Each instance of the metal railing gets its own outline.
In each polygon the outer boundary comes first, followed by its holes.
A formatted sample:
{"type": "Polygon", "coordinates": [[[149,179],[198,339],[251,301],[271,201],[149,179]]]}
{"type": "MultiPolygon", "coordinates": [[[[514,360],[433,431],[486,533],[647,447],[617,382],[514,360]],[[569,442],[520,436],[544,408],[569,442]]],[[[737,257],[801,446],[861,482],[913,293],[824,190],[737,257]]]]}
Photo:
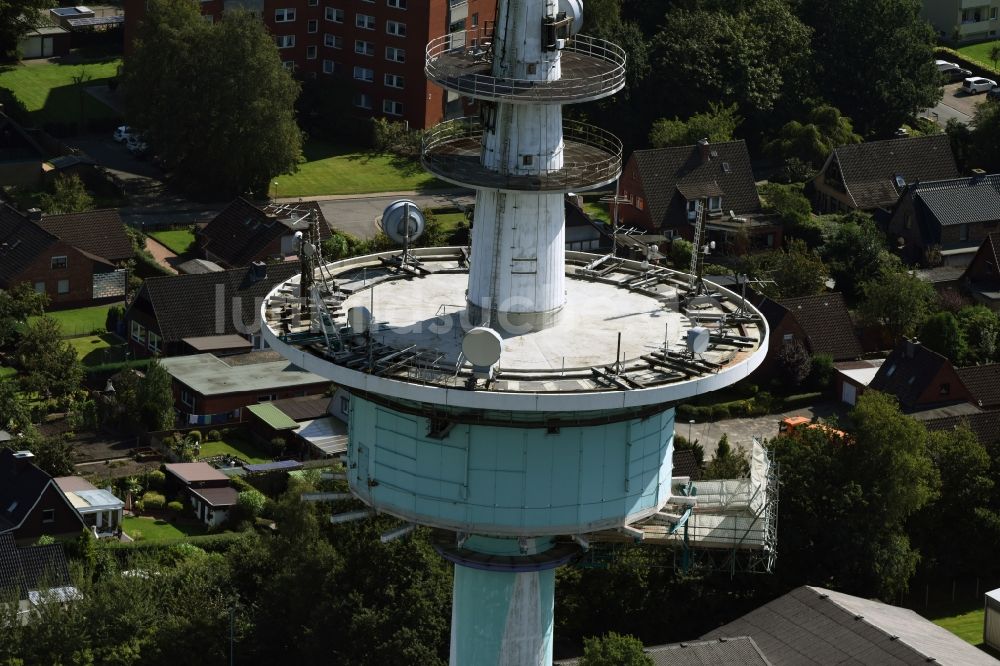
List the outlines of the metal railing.
{"type": "MultiPolygon", "coordinates": [[[[563,119],[563,161],[561,167],[553,169],[537,168],[532,172],[503,174],[483,165],[481,157],[484,127],[479,117],[466,117],[440,123],[425,133],[422,142],[422,160],[429,170],[445,179],[467,185],[520,190],[568,190],[598,186],[614,180],[619,176],[622,166],[622,144],[616,136],[596,126],[569,119],[563,119]]],[[[546,164],[551,156],[547,153],[532,155],[532,162],[537,165],[546,164]]],[[[525,156],[519,153],[519,161],[525,156]]]]}
{"type": "Polygon", "coordinates": [[[425,74],[443,87],[470,97],[514,101],[567,101],[596,99],[613,94],[625,85],[626,52],[619,46],[609,41],[584,35],[577,35],[567,41],[561,52],[561,78],[553,81],[499,77],[493,76],[494,46],[492,30],[476,28],[445,35],[428,43],[425,56],[425,74]]]}

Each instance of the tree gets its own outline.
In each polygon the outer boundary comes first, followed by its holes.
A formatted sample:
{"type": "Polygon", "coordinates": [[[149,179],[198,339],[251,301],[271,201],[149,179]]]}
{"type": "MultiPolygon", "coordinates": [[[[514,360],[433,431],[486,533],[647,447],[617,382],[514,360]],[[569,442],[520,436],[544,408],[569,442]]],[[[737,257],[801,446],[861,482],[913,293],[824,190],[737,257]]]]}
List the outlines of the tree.
{"type": "Polygon", "coordinates": [[[737,447],[734,451],[728,441],[728,434],[723,434],[718,443],[714,458],[706,465],[703,475],[704,479],[732,479],[745,477],[749,472],[749,461],[747,453],[742,447],[737,447]]]}
{"type": "Polygon", "coordinates": [[[64,214],[88,211],[94,207],[94,201],[77,174],[58,175],[53,184],[53,194],[43,193],[40,198],[40,206],[45,213],[52,214],[64,214]]]}
{"type": "Polygon", "coordinates": [[[17,349],[15,356],[21,369],[20,380],[24,389],[58,397],[66,396],[79,388],[83,373],[75,350],[66,340],[62,339],[60,326],[57,321],[47,316],[43,316],[28,323],[17,349]]]}
{"type": "Polygon", "coordinates": [[[857,210],[842,217],[833,234],[826,242],[823,249],[823,257],[835,282],[837,290],[843,293],[850,303],[861,297],[860,285],[873,279],[878,275],[889,260],[884,236],[878,229],[872,217],[857,210]]]}
{"type": "Polygon", "coordinates": [[[0,430],[6,430],[13,434],[20,433],[31,425],[31,413],[28,403],[17,389],[17,384],[13,381],[0,381],[0,430]]]}
{"type": "Polygon", "coordinates": [[[141,25],[133,53],[124,65],[123,78],[128,109],[136,124],[146,128],[159,154],[172,168],[178,181],[191,190],[218,195],[234,195],[250,191],[265,192],[272,177],[295,170],[301,152],[302,136],[295,122],[294,105],[300,88],[281,63],[275,43],[263,23],[246,11],[227,11],[223,20],[209,25],[202,20],[197,7],[183,0],[153,0],[141,25]]]}
{"type": "Polygon", "coordinates": [[[972,363],[990,363],[998,357],[998,342],[1000,342],[1000,317],[987,307],[980,305],[963,307],[957,314],[963,336],[967,344],[967,360],[972,363]]]}
{"type": "Polygon", "coordinates": [[[253,488],[239,492],[237,501],[238,505],[245,510],[250,517],[256,517],[264,507],[267,499],[261,492],[253,488]]]}
{"type": "Polygon", "coordinates": [[[48,3],[37,0],[4,0],[0,5],[0,58],[11,59],[16,57],[20,40],[30,30],[43,24],[39,11],[49,7],[48,3]]]}
{"type": "Polygon", "coordinates": [[[915,115],[918,109],[934,106],[941,97],[940,75],[933,63],[934,32],[922,16],[920,0],[801,0],[797,3],[800,19],[813,28],[812,49],[816,90],[832,105],[857,123],[863,136],[888,136],[915,115]]]}
{"type": "Polygon", "coordinates": [[[174,418],[172,380],[169,374],[155,357],[146,368],[145,375],[138,381],[137,400],[137,410],[143,425],[147,430],[154,432],[167,430],[174,425],[174,418]]]}
{"type": "Polygon", "coordinates": [[[777,364],[780,379],[784,385],[793,388],[799,388],[809,375],[812,369],[812,360],[808,352],[802,344],[796,340],[783,343],[777,357],[777,364]]]}
{"type": "Polygon", "coordinates": [[[644,652],[642,642],[631,636],[610,632],[602,637],[592,637],[584,640],[584,652],[579,661],[580,666],[653,666],[654,662],[652,658],[644,652]]]}
{"type": "Polygon", "coordinates": [[[737,105],[723,106],[710,101],[708,112],[696,113],[685,121],[675,118],[671,120],[662,118],[654,122],[649,138],[650,144],[655,148],[691,145],[704,138],[708,139],[710,143],[733,141],[735,131],[742,121],[737,112],[737,105]]]}
{"type": "Polygon", "coordinates": [[[979,104],[974,114],[972,123],[974,127],[971,133],[970,160],[970,166],[984,169],[989,173],[997,173],[1000,169],[1000,104],[979,104]]]}
{"type": "Polygon", "coordinates": [[[802,184],[793,184],[787,185],[776,183],[766,183],[758,188],[764,212],[775,214],[778,218],[787,234],[805,241],[809,247],[816,247],[822,244],[822,229],[812,223],[811,204],[805,195],[802,184]]]}
{"type": "Polygon", "coordinates": [[[31,451],[35,457],[32,462],[48,474],[54,477],[72,474],[74,469],[73,448],[71,444],[60,436],[43,436],[32,428],[29,428],[19,446],[31,451]]]}
{"type": "Polygon", "coordinates": [[[962,364],[967,356],[968,350],[963,330],[957,318],[949,312],[938,312],[928,317],[920,327],[919,339],[928,348],[948,358],[956,365],[962,364]]]}
{"type": "Polygon", "coordinates": [[[31,284],[24,282],[13,286],[8,290],[0,290],[0,350],[7,350],[12,348],[20,337],[20,329],[29,317],[41,315],[48,302],[48,296],[44,293],[36,292],[31,284]]]}
{"type": "Polygon", "coordinates": [[[993,69],[996,70],[998,69],[998,62],[1000,62],[1000,41],[993,43],[990,49],[989,56],[990,59],[993,64],[993,69]]]}
{"type": "Polygon", "coordinates": [[[862,299],[859,310],[862,318],[866,323],[882,325],[895,342],[904,336],[913,334],[926,317],[935,298],[935,293],[932,287],[907,271],[888,268],[884,268],[877,277],[860,285],[862,299]]]}
{"type": "Polygon", "coordinates": [[[840,113],[838,109],[825,104],[810,109],[804,123],[794,120],[785,124],[774,139],[765,145],[764,149],[771,157],[784,160],[795,158],[815,169],[821,167],[832,150],[839,146],[861,142],[861,137],[854,133],[851,120],[840,113]]]}
{"type": "Polygon", "coordinates": [[[671,241],[670,250],[670,258],[675,269],[682,270],[689,270],[691,262],[691,257],[693,249],[693,243],[682,238],[675,238],[671,241]]]}
{"type": "Polygon", "coordinates": [[[774,283],[761,286],[767,296],[779,299],[818,294],[824,290],[827,273],[825,266],[816,252],[808,248],[805,242],[799,239],[792,239],[788,244],[786,249],[750,257],[750,271],[756,277],[769,277],[774,283]]]}

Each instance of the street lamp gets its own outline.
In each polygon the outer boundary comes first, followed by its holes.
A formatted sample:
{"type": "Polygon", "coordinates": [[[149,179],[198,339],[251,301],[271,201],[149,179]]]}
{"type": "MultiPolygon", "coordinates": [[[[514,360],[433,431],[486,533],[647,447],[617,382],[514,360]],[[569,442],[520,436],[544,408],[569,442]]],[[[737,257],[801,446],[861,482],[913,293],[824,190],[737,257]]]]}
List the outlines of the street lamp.
{"type": "Polygon", "coordinates": [[[689,445],[691,442],[692,430],[693,424],[696,422],[693,419],[688,422],[689,426],[688,441],[689,445]]]}
{"type": "Polygon", "coordinates": [[[278,182],[276,179],[274,182],[273,180],[274,192],[274,199],[276,200],[278,197],[278,182]]]}

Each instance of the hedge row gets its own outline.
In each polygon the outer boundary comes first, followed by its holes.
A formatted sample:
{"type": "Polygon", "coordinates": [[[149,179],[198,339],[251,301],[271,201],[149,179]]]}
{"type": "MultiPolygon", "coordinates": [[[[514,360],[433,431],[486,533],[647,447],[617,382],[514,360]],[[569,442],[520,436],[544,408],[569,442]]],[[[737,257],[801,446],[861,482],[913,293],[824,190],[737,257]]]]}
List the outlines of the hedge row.
{"type": "Polygon", "coordinates": [[[740,418],[780,413],[789,410],[811,405],[823,396],[822,392],[817,391],[784,397],[772,396],[765,391],[752,398],[704,406],[682,404],[677,407],[676,418],[679,422],[693,420],[697,422],[712,422],[732,418],[740,418]]]}
{"type": "Polygon", "coordinates": [[[194,545],[208,552],[225,552],[244,535],[240,532],[224,532],[215,534],[199,535],[176,539],[156,540],[145,540],[129,542],[122,542],[114,540],[103,540],[97,543],[102,547],[111,550],[147,551],[167,548],[185,543],[194,545]]]}
{"type": "Polygon", "coordinates": [[[973,71],[973,73],[979,76],[1000,76],[1000,70],[995,69],[992,64],[973,58],[954,49],[945,47],[938,47],[934,50],[936,58],[956,62],[956,63],[973,71]]]}

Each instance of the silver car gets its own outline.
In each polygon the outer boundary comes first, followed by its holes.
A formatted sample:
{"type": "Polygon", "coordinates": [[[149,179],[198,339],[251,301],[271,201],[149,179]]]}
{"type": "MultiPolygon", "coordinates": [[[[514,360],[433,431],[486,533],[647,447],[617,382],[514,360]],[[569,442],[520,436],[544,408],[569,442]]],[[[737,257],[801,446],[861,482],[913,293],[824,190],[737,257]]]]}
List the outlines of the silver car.
{"type": "Polygon", "coordinates": [[[964,79],[962,89],[968,93],[973,95],[983,92],[987,92],[997,85],[995,81],[989,79],[978,77],[971,77],[964,79]]]}

